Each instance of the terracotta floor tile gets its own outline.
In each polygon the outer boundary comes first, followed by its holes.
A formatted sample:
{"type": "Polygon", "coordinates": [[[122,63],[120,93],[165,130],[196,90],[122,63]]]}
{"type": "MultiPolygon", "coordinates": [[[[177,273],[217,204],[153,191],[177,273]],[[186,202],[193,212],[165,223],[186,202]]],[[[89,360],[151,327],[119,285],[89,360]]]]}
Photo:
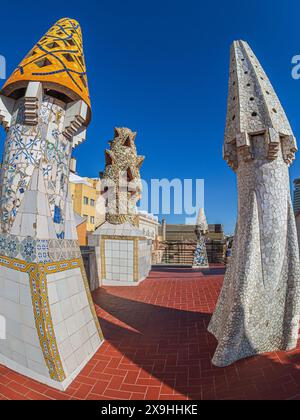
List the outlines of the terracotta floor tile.
{"type": "Polygon", "coordinates": [[[22,376],[0,365],[0,399],[94,399],[98,400],[113,399],[211,399],[300,399],[300,340],[296,350],[288,353],[280,352],[262,355],[239,362],[227,368],[221,369],[214,367],[210,362],[216,346],[216,341],[206,330],[218,297],[223,279],[223,266],[212,266],[210,272],[201,273],[186,269],[154,269],[148,279],[136,287],[103,287],[92,293],[106,341],[69,388],[64,392],[57,391],[22,376]]]}

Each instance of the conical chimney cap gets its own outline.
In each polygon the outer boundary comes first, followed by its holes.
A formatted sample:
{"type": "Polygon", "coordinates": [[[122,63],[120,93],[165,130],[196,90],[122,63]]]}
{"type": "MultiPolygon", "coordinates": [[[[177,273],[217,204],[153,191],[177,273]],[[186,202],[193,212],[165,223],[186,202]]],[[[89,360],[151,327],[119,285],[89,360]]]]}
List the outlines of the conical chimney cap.
{"type": "Polygon", "coordinates": [[[31,50],[12,74],[6,82],[2,90],[2,94],[6,96],[18,97],[18,91],[23,88],[26,88],[30,81],[38,81],[43,83],[43,87],[48,90],[58,92],[71,101],[81,99],[87,104],[90,110],[90,101],[83,48],[81,27],[77,21],[69,18],[64,18],[55,23],[49,30],[31,50]]]}

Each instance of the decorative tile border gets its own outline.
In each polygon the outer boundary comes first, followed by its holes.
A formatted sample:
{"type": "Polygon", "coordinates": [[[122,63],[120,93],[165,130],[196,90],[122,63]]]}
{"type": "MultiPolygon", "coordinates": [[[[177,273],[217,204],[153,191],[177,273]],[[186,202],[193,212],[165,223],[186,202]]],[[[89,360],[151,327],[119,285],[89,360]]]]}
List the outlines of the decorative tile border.
{"type": "Polygon", "coordinates": [[[21,238],[17,236],[8,234],[0,234],[0,254],[12,258],[16,258],[27,262],[38,263],[43,263],[63,261],[80,258],[81,254],[80,249],[76,240],[36,240],[31,237],[21,238]]]}
{"type": "Polygon", "coordinates": [[[29,263],[25,261],[11,258],[4,256],[0,256],[0,266],[8,268],[28,274],[30,283],[32,302],[36,328],[38,335],[45,362],[48,368],[51,379],[62,383],[66,378],[59,352],[57,344],[51,315],[48,295],[47,278],[47,274],[58,273],[76,268],[80,268],[91,311],[96,325],[101,342],[104,338],[94,306],[91,295],[87,278],[84,267],[82,258],[74,259],[66,261],[45,263],[29,263]]]}

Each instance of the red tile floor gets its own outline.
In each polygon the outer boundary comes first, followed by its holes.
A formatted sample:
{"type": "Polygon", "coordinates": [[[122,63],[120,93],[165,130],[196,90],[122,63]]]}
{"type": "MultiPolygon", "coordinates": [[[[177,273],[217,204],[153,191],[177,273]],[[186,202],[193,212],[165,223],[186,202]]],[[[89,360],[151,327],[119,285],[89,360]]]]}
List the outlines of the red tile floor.
{"type": "Polygon", "coordinates": [[[211,360],[217,342],[207,331],[207,326],[222,284],[224,268],[215,266],[205,273],[197,272],[187,269],[173,268],[155,269],[147,280],[137,287],[99,288],[94,294],[94,300],[106,340],[103,345],[66,392],[60,392],[38,383],[0,366],[0,399],[169,399],[300,399],[300,341],[297,350],[289,353],[280,352],[262,355],[239,362],[227,368],[212,367],[211,360]]]}

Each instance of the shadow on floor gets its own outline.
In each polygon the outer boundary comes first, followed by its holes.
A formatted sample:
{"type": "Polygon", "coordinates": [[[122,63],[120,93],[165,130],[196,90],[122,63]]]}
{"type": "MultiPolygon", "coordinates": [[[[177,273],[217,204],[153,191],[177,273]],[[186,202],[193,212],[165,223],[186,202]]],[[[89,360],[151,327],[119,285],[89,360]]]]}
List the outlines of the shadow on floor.
{"type": "Polygon", "coordinates": [[[98,289],[94,294],[94,302],[115,319],[101,319],[101,325],[106,339],[126,357],[165,385],[162,395],[175,392],[191,399],[284,399],[293,396],[296,400],[300,395],[300,372],[295,365],[300,363],[299,349],[293,356],[286,353],[279,355],[262,355],[240,361],[226,368],[216,368],[210,362],[216,347],[216,340],[206,331],[211,315],[209,314],[163,307],[136,301],[109,293],[104,289],[98,289]]]}

